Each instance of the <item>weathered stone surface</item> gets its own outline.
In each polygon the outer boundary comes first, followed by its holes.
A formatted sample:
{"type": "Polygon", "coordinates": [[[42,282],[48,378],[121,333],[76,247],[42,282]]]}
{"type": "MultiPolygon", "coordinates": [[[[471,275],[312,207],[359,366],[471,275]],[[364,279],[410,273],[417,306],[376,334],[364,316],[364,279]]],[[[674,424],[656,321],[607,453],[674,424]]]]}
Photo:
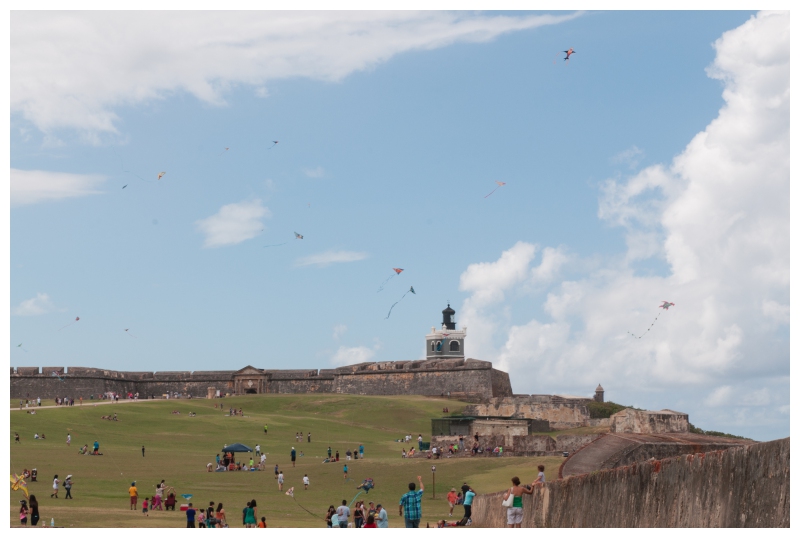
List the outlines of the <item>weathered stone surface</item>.
{"type": "Polygon", "coordinates": [[[528,455],[542,455],[548,452],[554,452],[556,449],[556,441],[550,435],[527,435],[523,436],[517,436],[513,437],[513,451],[515,456],[528,455]]]}
{"type": "Polygon", "coordinates": [[[587,404],[592,400],[588,398],[578,399],[568,399],[563,397],[548,395],[516,395],[507,397],[492,398],[488,403],[468,405],[463,414],[471,416],[490,416],[547,420],[553,430],[557,430],[574,428],[584,426],[589,418],[589,414],[587,404]]]}
{"type": "Polygon", "coordinates": [[[377,395],[417,394],[435,396],[446,394],[456,397],[484,399],[512,393],[508,373],[495,371],[490,362],[467,359],[452,360],[410,361],[366,363],[325,370],[262,370],[249,366],[237,371],[195,371],[124,372],[82,367],[69,367],[62,381],[52,375],[53,370],[62,376],[64,367],[47,367],[40,373],[39,367],[21,367],[11,371],[11,398],[39,397],[44,398],[97,396],[106,392],[127,393],[139,393],[140,398],[160,397],[164,394],[177,392],[186,396],[207,398],[209,388],[213,387],[224,393],[333,393],[377,395]]]}
{"type": "Polygon", "coordinates": [[[688,432],[688,414],[676,412],[671,410],[653,411],[636,410],[627,408],[611,416],[610,421],[611,433],[679,433],[688,432]]]}
{"type": "MultiPolygon", "coordinates": [[[[702,454],[681,456],[557,480],[535,488],[533,495],[524,497],[523,527],[682,527],[790,527],[790,493],[789,489],[790,441],[786,439],[702,454]]],[[[473,522],[475,526],[499,528],[506,526],[506,511],[501,505],[503,492],[479,495],[473,500],[473,522]]]]}

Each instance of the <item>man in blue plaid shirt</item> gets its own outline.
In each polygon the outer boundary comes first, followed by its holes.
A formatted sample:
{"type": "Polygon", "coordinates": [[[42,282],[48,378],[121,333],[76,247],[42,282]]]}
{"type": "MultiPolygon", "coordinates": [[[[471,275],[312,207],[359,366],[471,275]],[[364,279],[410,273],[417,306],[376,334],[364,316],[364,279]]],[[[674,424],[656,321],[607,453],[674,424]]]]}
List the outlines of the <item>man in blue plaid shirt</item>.
{"type": "Polygon", "coordinates": [[[419,528],[419,524],[421,519],[421,499],[424,491],[424,487],[422,481],[421,476],[418,476],[419,486],[419,491],[415,491],[416,487],[413,482],[409,483],[409,491],[401,497],[399,510],[400,516],[405,516],[405,528],[419,528]]]}

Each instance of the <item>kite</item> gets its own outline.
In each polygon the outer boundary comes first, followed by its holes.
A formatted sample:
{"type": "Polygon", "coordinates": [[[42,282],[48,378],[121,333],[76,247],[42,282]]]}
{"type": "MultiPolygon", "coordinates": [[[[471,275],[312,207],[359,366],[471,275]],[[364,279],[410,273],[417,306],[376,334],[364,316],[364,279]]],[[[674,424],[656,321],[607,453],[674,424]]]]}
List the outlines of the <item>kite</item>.
{"type": "Polygon", "coordinates": [[[366,478],[361,484],[356,487],[356,489],[363,489],[364,492],[368,493],[370,489],[372,489],[375,487],[374,482],[372,478],[366,478]]]}
{"type": "Polygon", "coordinates": [[[285,494],[288,496],[294,497],[294,487],[290,487],[289,490],[287,490],[285,494]]]}
{"type": "Polygon", "coordinates": [[[487,198],[492,194],[498,189],[503,186],[507,184],[504,182],[496,181],[495,179],[495,184],[496,182],[498,186],[483,198],[487,198]]]}
{"type": "Polygon", "coordinates": [[[181,494],[181,497],[188,501],[189,500],[193,497],[193,494],[181,494]]]}
{"type": "Polygon", "coordinates": [[[294,232],[295,238],[296,239],[302,239],[304,238],[303,235],[299,234],[296,232],[294,232]]]}
{"type": "Polygon", "coordinates": [[[387,282],[392,278],[398,275],[405,270],[401,268],[392,268],[395,273],[390,276],[385,280],[383,281],[378,290],[378,292],[382,291],[387,282]]]}
{"type": "MultiPolygon", "coordinates": [[[[637,339],[641,339],[644,335],[648,333],[663,312],[664,311],[660,311],[646,331],[639,336],[635,335],[629,331],[628,332],[631,336],[637,339]]],[[[663,308],[665,312],[671,306],[675,306],[675,304],[667,301],[663,301],[659,308],[663,308]]]]}
{"type": "Polygon", "coordinates": [[[404,294],[400,299],[391,306],[386,318],[384,319],[389,319],[392,310],[398,303],[402,301],[405,296],[409,293],[416,294],[415,290],[414,289],[412,285],[409,290],[406,292],[404,294]]]}
{"type": "Polygon", "coordinates": [[[52,371],[51,374],[51,376],[58,378],[61,382],[65,381],[64,377],[60,376],[56,371],[52,371]]]}
{"type": "Polygon", "coordinates": [[[229,147],[225,147],[224,150],[217,156],[221,156],[222,155],[229,150],[229,147]]]}
{"type": "Polygon", "coordinates": [[[135,336],[130,333],[129,334],[129,329],[127,328],[123,330],[130,336],[134,338],[139,338],[135,336]]]}
{"type": "Polygon", "coordinates": [[[23,348],[22,347],[23,344],[21,342],[17,347],[21,349],[25,352],[28,353],[26,352],[28,351],[23,348]]]}
{"type": "MultiPolygon", "coordinates": [[[[566,63],[565,65],[569,63],[570,56],[576,52],[572,49],[574,48],[569,48],[568,50],[562,51],[556,54],[556,58],[562,52],[566,54],[566,55],[563,59],[566,63]]],[[[554,57],[553,63],[555,64],[556,63],[555,58],[554,57]]]]}
{"type": "Polygon", "coordinates": [[[128,185],[129,184],[125,184],[122,188],[123,189],[125,189],[128,185]]]}
{"type": "Polygon", "coordinates": [[[75,323],[79,321],[81,319],[78,317],[76,317],[74,321],[68,324],[63,327],[60,328],[59,331],[64,329],[65,328],[70,326],[75,323]]]}
{"type": "Polygon", "coordinates": [[[158,174],[157,179],[159,180],[167,173],[162,171],[158,174]]]}
{"type": "Polygon", "coordinates": [[[275,141],[271,141],[273,142],[273,146],[267,149],[270,150],[272,149],[280,142],[276,140],[275,141]]]}
{"type": "Polygon", "coordinates": [[[25,480],[24,481],[24,476],[15,474],[11,475],[10,474],[11,488],[14,491],[22,490],[26,498],[29,498],[29,494],[27,488],[27,484],[25,480]]]}

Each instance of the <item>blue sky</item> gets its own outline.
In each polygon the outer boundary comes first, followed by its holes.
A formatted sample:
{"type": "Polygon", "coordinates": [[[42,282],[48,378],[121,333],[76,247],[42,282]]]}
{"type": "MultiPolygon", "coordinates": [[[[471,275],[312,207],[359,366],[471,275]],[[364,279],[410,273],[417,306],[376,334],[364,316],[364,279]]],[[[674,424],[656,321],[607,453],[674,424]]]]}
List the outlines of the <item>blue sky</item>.
{"type": "Polygon", "coordinates": [[[424,338],[449,300],[467,331],[466,354],[510,371],[514,392],[588,394],[601,382],[609,399],[642,407],[685,411],[698,426],[768,439],[789,435],[788,242],[788,16],[737,12],[494,12],[217,14],[140,12],[128,18],[115,14],[14,13],[11,19],[11,365],[93,366],[134,370],[237,369],[247,364],[263,368],[324,368],[357,362],[423,358],[424,338]],[[626,334],[646,330],[663,299],[676,302],[641,340],[626,334]],[[741,153],[760,144],[774,152],[768,161],[741,153]],[[394,266],[406,269],[377,293],[394,266]],[[559,52],[571,47],[577,51],[567,65],[559,52]],[[416,290],[385,316],[410,285],[416,290]],[[498,180],[507,183],[486,199],[498,180]]]}

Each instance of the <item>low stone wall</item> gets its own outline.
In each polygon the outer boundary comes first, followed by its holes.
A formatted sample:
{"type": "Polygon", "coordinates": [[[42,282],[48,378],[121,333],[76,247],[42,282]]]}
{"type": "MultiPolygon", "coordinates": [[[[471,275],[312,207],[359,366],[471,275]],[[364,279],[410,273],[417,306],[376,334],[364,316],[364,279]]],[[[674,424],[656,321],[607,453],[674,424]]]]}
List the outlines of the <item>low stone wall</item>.
{"type": "MultiPolygon", "coordinates": [[[[575,476],[536,487],[532,495],[524,497],[522,527],[611,527],[616,528],[691,527],[789,527],[790,492],[789,487],[790,439],[785,439],[719,451],[641,463],[625,467],[575,476]]],[[[473,503],[473,524],[479,527],[506,528],[506,509],[501,506],[503,492],[475,496],[473,503]]]]}
{"type": "Polygon", "coordinates": [[[685,433],[689,431],[688,425],[689,423],[688,414],[676,412],[671,410],[653,411],[636,410],[627,408],[611,416],[610,421],[610,432],[615,433],[634,433],[647,434],[670,433],[685,433]]]}
{"type": "Polygon", "coordinates": [[[592,434],[590,435],[559,435],[554,439],[548,435],[539,435],[517,436],[513,437],[513,455],[522,456],[558,455],[564,452],[574,452],[590,443],[603,434],[592,434]]]}
{"type": "Polygon", "coordinates": [[[513,396],[491,398],[487,403],[475,404],[467,406],[464,411],[464,415],[480,417],[484,416],[535,419],[548,421],[550,428],[554,430],[570,429],[585,426],[589,416],[587,404],[591,401],[588,397],[583,399],[577,398],[573,399],[549,395],[515,395],[513,396]]]}

